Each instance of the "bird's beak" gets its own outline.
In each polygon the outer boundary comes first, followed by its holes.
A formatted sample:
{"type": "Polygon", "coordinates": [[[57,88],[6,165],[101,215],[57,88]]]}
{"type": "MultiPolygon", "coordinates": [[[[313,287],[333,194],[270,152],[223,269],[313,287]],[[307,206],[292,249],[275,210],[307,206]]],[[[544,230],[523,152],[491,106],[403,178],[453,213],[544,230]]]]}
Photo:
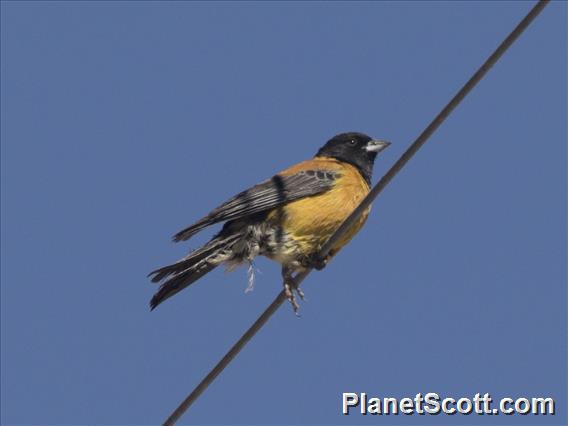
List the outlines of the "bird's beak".
{"type": "Polygon", "coordinates": [[[390,142],[382,140],[370,140],[365,147],[366,152],[373,152],[378,153],[382,151],[386,148],[391,144],[390,142]]]}

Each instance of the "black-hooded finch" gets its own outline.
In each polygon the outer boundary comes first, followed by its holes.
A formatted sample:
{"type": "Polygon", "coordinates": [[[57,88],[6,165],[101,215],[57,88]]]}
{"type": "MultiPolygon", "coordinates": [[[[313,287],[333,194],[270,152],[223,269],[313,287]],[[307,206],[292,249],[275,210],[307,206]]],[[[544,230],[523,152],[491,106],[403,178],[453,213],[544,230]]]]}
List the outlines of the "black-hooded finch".
{"type": "Polygon", "coordinates": [[[238,194],[190,226],[173,236],[175,242],[184,241],[210,225],[225,221],[223,228],[206,244],[172,265],[165,266],[150,273],[153,282],[163,282],[150,302],[151,310],[223,263],[229,270],[245,262],[251,265],[254,256],[263,255],[280,263],[287,296],[296,312],[298,307],[293,290],[304,296],[294,285],[294,274],[311,267],[321,269],[361,228],[367,219],[368,209],[332,249],[326,259],[316,259],[317,253],[322,246],[369,192],[373,166],[377,154],[390,145],[387,141],[375,140],[363,133],[351,132],[336,135],[320,148],[315,157],[286,169],[273,177],[238,194]]]}

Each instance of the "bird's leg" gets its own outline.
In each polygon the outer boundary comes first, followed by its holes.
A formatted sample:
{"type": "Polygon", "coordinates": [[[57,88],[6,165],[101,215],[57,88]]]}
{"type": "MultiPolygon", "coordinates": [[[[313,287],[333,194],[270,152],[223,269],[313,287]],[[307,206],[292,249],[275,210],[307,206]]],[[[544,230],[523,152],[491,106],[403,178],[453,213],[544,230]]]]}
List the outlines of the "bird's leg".
{"type": "Polygon", "coordinates": [[[292,270],[284,266],[283,265],[282,271],[283,283],[285,294],[293,309],[295,314],[298,315],[299,307],[295,297],[294,292],[296,292],[301,299],[304,300],[304,294],[302,290],[298,286],[292,274],[292,270]]]}

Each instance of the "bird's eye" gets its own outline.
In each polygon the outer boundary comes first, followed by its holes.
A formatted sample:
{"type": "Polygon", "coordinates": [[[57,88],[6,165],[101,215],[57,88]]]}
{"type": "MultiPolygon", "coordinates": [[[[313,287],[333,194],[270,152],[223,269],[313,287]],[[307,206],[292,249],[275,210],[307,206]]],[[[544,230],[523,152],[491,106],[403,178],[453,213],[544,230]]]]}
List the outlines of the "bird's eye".
{"type": "Polygon", "coordinates": [[[356,141],[354,140],[350,140],[349,143],[352,147],[353,146],[356,144],[356,141]]]}

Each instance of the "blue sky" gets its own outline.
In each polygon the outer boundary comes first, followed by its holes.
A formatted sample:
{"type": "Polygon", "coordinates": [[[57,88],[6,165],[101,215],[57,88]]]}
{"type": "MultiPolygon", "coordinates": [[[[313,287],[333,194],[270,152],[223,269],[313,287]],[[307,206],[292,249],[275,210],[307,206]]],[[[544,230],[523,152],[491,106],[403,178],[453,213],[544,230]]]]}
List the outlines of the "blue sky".
{"type": "MultiPolygon", "coordinates": [[[[2,424],[153,424],[162,422],[280,290],[279,266],[261,259],[255,290],[245,296],[246,268],[227,275],[217,270],[150,313],[147,304],[156,287],[145,278],[151,269],[177,259],[206,240],[215,228],[185,244],[170,244],[170,236],[237,192],[314,153],[328,138],[341,131],[358,130],[393,142],[375,166],[375,182],[530,8],[528,2],[425,3],[370,3],[2,2],[1,31],[1,238],[2,424]]],[[[565,424],[567,420],[566,163],[566,2],[550,4],[533,25],[380,196],[362,233],[323,271],[311,274],[304,284],[307,301],[298,320],[285,305],[185,416],[182,423],[217,424],[514,424],[565,424]],[[560,412],[554,417],[403,416],[383,418],[341,415],[341,392],[400,397],[430,392],[459,397],[488,392],[494,397],[553,396],[560,412]]]]}

